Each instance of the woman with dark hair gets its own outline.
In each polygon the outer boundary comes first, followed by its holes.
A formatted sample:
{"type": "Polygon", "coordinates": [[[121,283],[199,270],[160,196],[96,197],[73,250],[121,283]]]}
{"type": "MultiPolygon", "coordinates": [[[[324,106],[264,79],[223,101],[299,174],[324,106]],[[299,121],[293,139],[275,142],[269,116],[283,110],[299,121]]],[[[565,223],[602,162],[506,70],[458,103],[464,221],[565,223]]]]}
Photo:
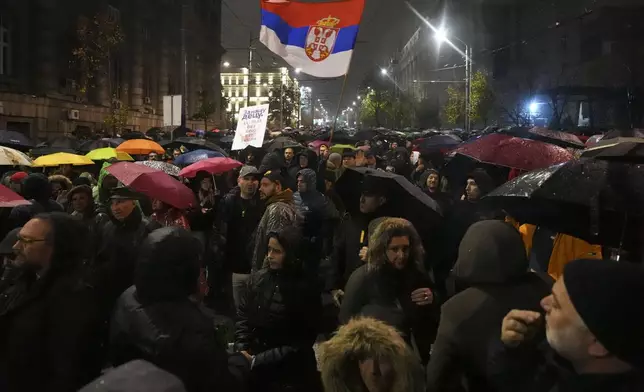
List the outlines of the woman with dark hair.
{"type": "Polygon", "coordinates": [[[185,230],[174,226],[153,231],[142,245],[134,279],[134,285],[123,293],[117,303],[110,327],[110,354],[112,365],[117,366],[136,359],[143,359],[179,377],[188,391],[239,391],[244,389],[250,363],[248,359],[239,354],[228,356],[225,351],[225,345],[218,339],[214,320],[211,314],[192,298],[198,290],[202,248],[201,242],[185,230]]]}
{"type": "Polygon", "coordinates": [[[370,230],[369,245],[367,253],[367,263],[353,272],[346,285],[344,298],[340,310],[339,318],[341,324],[345,324],[354,317],[359,316],[373,317],[387,323],[399,330],[409,344],[414,339],[423,363],[428,362],[431,345],[434,339],[438,316],[438,309],[435,304],[431,280],[423,267],[424,252],[421,241],[414,227],[409,221],[398,218],[382,218],[377,224],[375,230],[370,230]]]}
{"type": "Polygon", "coordinates": [[[263,269],[252,274],[248,283],[247,290],[239,306],[235,337],[237,347],[244,352],[252,355],[251,376],[251,391],[320,391],[320,381],[314,352],[312,348],[316,338],[321,311],[321,291],[317,286],[315,279],[305,275],[302,264],[296,257],[296,250],[300,237],[297,229],[289,227],[278,233],[269,233],[268,238],[268,247],[263,269]]]}

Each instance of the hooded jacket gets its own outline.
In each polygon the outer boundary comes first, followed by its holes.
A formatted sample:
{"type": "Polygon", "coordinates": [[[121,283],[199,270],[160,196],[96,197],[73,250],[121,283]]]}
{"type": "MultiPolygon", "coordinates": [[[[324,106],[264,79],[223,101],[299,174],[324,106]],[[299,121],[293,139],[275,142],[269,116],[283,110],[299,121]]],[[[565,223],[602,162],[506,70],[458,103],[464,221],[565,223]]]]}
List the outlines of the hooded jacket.
{"type": "Polygon", "coordinates": [[[281,192],[270,197],[266,202],[266,209],[259,223],[255,232],[253,258],[252,266],[254,271],[261,269],[266,255],[266,250],[268,238],[268,234],[272,232],[280,232],[284,227],[291,226],[300,226],[302,218],[298,212],[293,199],[293,193],[290,189],[286,189],[281,192]]]}
{"type": "Polygon", "coordinates": [[[387,217],[373,223],[377,227],[370,231],[367,264],[361,266],[352,273],[345,288],[345,294],[339,312],[339,322],[344,325],[352,318],[359,315],[376,318],[396,328],[410,345],[415,339],[422,361],[427,362],[434,335],[438,313],[436,303],[424,306],[418,306],[411,299],[411,292],[421,288],[432,288],[433,284],[423,266],[424,251],[419,236],[411,224],[404,219],[387,217]],[[401,270],[396,269],[388,262],[386,252],[394,232],[404,232],[410,239],[410,253],[406,266],[401,270]]]}
{"type": "Polygon", "coordinates": [[[394,328],[380,321],[369,318],[355,318],[340,328],[334,337],[320,346],[320,369],[325,392],[367,392],[360,375],[358,361],[363,358],[378,358],[389,361],[393,366],[394,378],[390,392],[425,392],[425,387],[422,368],[416,356],[394,328]]]}
{"type": "MultiPolygon", "coordinates": [[[[315,151],[309,149],[305,149],[296,155],[293,160],[294,163],[288,169],[288,174],[291,179],[296,180],[298,173],[304,169],[311,169],[317,172],[318,168],[318,161],[319,159],[315,151]],[[301,167],[299,162],[300,156],[304,156],[307,158],[308,162],[307,166],[304,168],[301,167]]],[[[317,181],[314,185],[314,190],[317,186],[317,181]]]]}
{"type": "Polygon", "coordinates": [[[549,285],[537,275],[529,272],[526,254],[520,234],[510,224],[494,220],[478,222],[471,226],[460,244],[458,259],[452,271],[459,284],[467,288],[454,296],[443,305],[438,331],[427,373],[428,391],[445,391],[460,390],[463,378],[468,386],[467,391],[493,391],[488,370],[489,351],[491,343],[499,340],[502,321],[510,310],[517,309],[540,311],[540,300],[551,292],[549,285]]]}
{"type": "Polygon", "coordinates": [[[223,344],[218,339],[213,317],[200,305],[188,297],[196,291],[200,265],[199,260],[202,248],[200,242],[187,231],[172,226],[155,231],[149,236],[142,247],[134,279],[135,285],[126,290],[119,298],[112,318],[110,334],[110,355],[112,364],[117,366],[135,359],[144,359],[179,377],[189,392],[211,391],[216,390],[241,391],[249,370],[249,362],[239,354],[228,357],[223,344]]]}

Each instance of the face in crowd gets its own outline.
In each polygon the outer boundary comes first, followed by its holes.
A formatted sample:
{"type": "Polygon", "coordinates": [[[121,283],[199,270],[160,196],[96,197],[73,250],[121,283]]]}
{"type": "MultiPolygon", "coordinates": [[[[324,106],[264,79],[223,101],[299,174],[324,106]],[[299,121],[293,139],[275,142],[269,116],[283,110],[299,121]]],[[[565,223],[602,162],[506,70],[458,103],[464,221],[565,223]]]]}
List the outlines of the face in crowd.
{"type": "Polygon", "coordinates": [[[367,214],[375,212],[379,208],[386,203],[386,197],[371,194],[367,194],[363,193],[360,199],[360,212],[367,214]]]}
{"type": "Polygon", "coordinates": [[[117,220],[122,222],[128,217],[129,217],[136,207],[136,201],[129,199],[112,199],[111,204],[111,210],[112,214],[117,220]]]}
{"type": "Polygon", "coordinates": [[[467,180],[466,191],[466,195],[468,200],[471,201],[476,201],[480,199],[481,195],[480,189],[479,188],[475,180],[471,178],[467,180]]]}
{"type": "Polygon", "coordinates": [[[434,191],[438,189],[440,179],[439,175],[435,173],[431,173],[428,177],[426,183],[427,186],[430,191],[434,191]]]}
{"type": "Polygon", "coordinates": [[[53,243],[53,234],[51,226],[47,221],[39,219],[32,219],[23,226],[19,231],[17,241],[13,247],[15,257],[14,264],[18,267],[23,267],[37,272],[47,268],[50,264],[54,250],[53,243]]]}
{"type": "Polygon", "coordinates": [[[260,185],[260,200],[266,200],[282,191],[282,185],[278,182],[274,182],[267,178],[262,178],[260,185]]]}
{"type": "Polygon", "coordinates": [[[271,237],[268,242],[267,257],[268,264],[270,269],[274,270],[278,270],[283,268],[286,255],[286,251],[280,243],[277,238],[271,237]]]}
{"type": "Polygon", "coordinates": [[[287,162],[290,162],[294,157],[294,150],[291,148],[286,148],[284,151],[284,157],[287,162]]]}
{"type": "Polygon", "coordinates": [[[400,270],[404,269],[407,264],[410,252],[410,238],[407,236],[397,236],[392,238],[388,245],[386,253],[388,262],[396,269],[400,270]]]}
{"type": "Polygon", "coordinates": [[[254,195],[258,188],[259,182],[256,176],[250,175],[238,178],[238,185],[240,188],[242,194],[250,196],[254,195]]]}
{"type": "Polygon", "coordinates": [[[79,213],[84,213],[87,208],[89,207],[90,203],[89,195],[84,192],[77,192],[72,195],[71,201],[73,210],[79,213]]]}

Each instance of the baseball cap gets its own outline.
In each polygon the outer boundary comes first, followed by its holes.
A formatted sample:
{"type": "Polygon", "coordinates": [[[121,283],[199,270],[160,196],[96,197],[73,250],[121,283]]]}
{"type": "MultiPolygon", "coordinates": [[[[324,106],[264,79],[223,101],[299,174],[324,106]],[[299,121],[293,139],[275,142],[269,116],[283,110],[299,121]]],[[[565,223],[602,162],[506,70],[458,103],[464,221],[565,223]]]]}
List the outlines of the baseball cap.
{"type": "Polygon", "coordinates": [[[245,177],[251,175],[259,176],[261,174],[260,173],[256,167],[248,165],[246,165],[241,168],[239,175],[239,177],[245,177]]]}
{"type": "Polygon", "coordinates": [[[269,170],[264,173],[263,178],[267,178],[268,179],[272,182],[278,182],[283,185],[285,185],[285,179],[283,175],[278,171],[280,170],[269,170]]]}

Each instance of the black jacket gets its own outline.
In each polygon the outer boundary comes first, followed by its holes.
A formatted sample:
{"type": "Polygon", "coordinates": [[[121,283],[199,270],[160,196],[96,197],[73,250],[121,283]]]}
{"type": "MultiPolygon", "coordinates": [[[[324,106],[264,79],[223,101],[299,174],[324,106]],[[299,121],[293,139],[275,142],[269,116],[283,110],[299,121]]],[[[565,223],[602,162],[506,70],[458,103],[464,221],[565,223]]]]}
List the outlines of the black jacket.
{"type": "Polygon", "coordinates": [[[13,392],[54,391],[59,392],[75,391],[100,374],[101,364],[97,362],[97,353],[100,342],[97,332],[99,321],[90,288],[81,282],[79,271],[67,269],[59,271],[51,271],[39,280],[32,272],[23,272],[14,284],[3,292],[0,298],[0,390],[13,392]]]}
{"type": "Polygon", "coordinates": [[[507,348],[499,341],[492,345],[489,367],[497,392],[592,392],[629,392],[644,391],[644,372],[639,370],[618,374],[576,374],[569,363],[557,355],[544,339],[543,341],[531,342],[525,342],[517,348],[507,348]]]}
{"type": "Polygon", "coordinates": [[[468,287],[443,304],[437,336],[427,374],[429,391],[461,391],[463,384],[467,385],[467,391],[493,391],[487,369],[490,343],[499,340],[502,320],[511,309],[540,310],[540,300],[550,293],[550,286],[537,275],[528,272],[528,261],[520,234],[511,225],[498,221],[483,221],[472,226],[460,244],[459,255],[453,273],[461,286],[468,287]]]}
{"type": "Polygon", "coordinates": [[[280,270],[273,270],[266,268],[252,274],[238,311],[238,319],[236,325],[235,341],[240,350],[245,350],[256,356],[252,371],[254,390],[269,391],[283,391],[288,385],[298,391],[315,391],[319,386],[319,376],[316,369],[316,361],[312,347],[316,339],[321,311],[321,297],[314,280],[306,276],[300,268],[293,267],[280,270]]]}
{"type": "Polygon", "coordinates": [[[188,299],[142,305],[137,296],[136,288],[132,286],[119,298],[112,320],[110,331],[110,357],[113,365],[117,366],[136,359],[143,359],[179,377],[183,382],[188,392],[215,391],[244,391],[249,369],[248,361],[239,354],[229,356],[226,352],[224,345],[218,341],[214,320],[197,304],[188,299]]]}
{"type": "Polygon", "coordinates": [[[236,273],[247,274],[251,271],[254,244],[251,240],[255,229],[263,216],[264,204],[259,198],[259,191],[251,200],[241,200],[240,187],[235,187],[223,198],[219,206],[214,225],[211,244],[216,264],[236,273]]]}
{"type": "Polygon", "coordinates": [[[409,344],[414,339],[424,364],[428,360],[431,347],[435,334],[437,314],[435,305],[419,306],[413,303],[411,299],[411,293],[420,288],[432,288],[433,284],[428,276],[415,266],[409,265],[405,270],[399,271],[386,264],[375,268],[365,264],[354,271],[346,285],[344,298],[342,302],[339,314],[339,320],[341,324],[346,324],[352,318],[359,315],[378,319],[396,328],[409,344]]]}

